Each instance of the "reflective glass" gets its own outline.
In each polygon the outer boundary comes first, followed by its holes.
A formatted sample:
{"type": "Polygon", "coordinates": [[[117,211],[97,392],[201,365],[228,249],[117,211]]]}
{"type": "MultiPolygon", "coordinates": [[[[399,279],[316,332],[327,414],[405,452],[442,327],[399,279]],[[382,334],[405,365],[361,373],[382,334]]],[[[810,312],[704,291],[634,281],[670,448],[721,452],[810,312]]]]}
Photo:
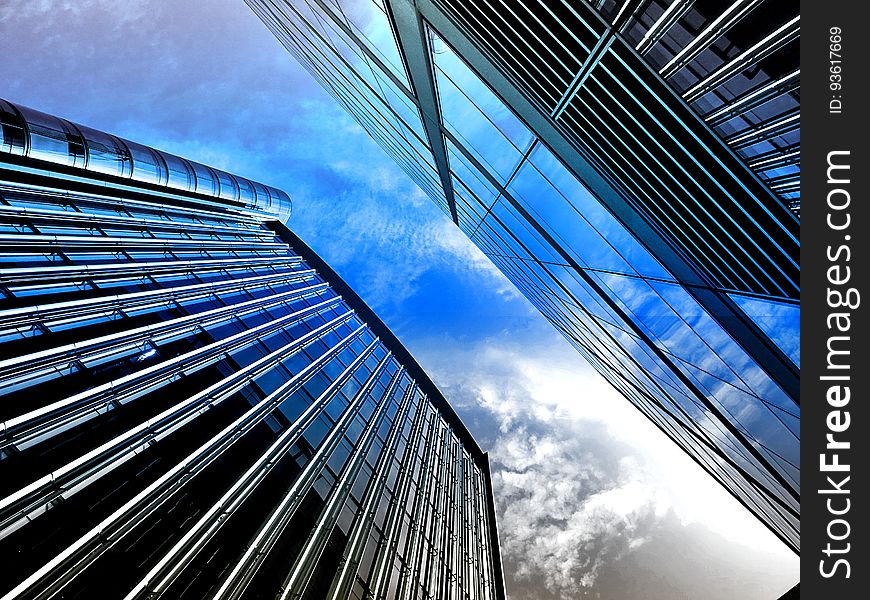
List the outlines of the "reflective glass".
{"type": "Polygon", "coordinates": [[[451,141],[445,141],[450,166],[454,176],[459,178],[464,186],[476,197],[477,201],[485,208],[489,208],[499,194],[498,190],[490,183],[484,175],[473,166],[465,155],[454,146],[451,141]]]}
{"type": "Polygon", "coordinates": [[[491,171],[500,182],[506,182],[533,140],[531,132],[519,120],[447,45],[433,34],[435,72],[442,116],[447,130],[459,138],[470,152],[491,171]]]}
{"type": "Polygon", "coordinates": [[[177,156],[158,151],[164,162],[167,168],[168,180],[166,184],[170,187],[186,191],[191,191],[195,190],[195,181],[192,169],[187,161],[177,156]]]}
{"type": "Polygon", "coordinates": [[[117,139],[110,135],[84,126],[77,126],[85,140],[87,146],[88,162],[87,160],[88,169],[110,175],[125,177],[131,175],[131,159],[127,151],[117,139]]]}
{"type": "Polygon", "coordinates": [[[785,353],[800,367],[800,305],[791,304],[736,294],[729,295],[738,305],[779,347],[785,353]]]}
{"type": "MultiPolygon", "coordinates": [[[[640,226],[664,227],[671,238],[690,236],[679,247],[690,255],[687,274],[696,258],[703,272],[685,285],[709,285],[716,294],[769,279],[756,255],[743,269],[735,258],[776,242],[769,231],[735,246],[739,231],[727,229],[728,236],[705,235],[737,221],[737,214],[712,212],[722,205],[721,184],[701,185],[689,170],[708,175],[704,164],[674,162],[678,171],[669,174],[664,156],[638,162],[646,146],[664,151],[666,141],[641,135],[660,122],[671,105],[634,65],[636,57],[624,55],[618,37],[554,125],[591,141],[596,154],[618,160],[615,193],[634,193],[628,202],[657,209],[668,191],[678,212],[676,217],[653,211],[653,221],[621,223],[593,193],[609,193],[607,184],[588,188],[543,144],[537,140],[509,107],[516,98],[508,92],[505,104],[442,38],[430,32],[427,40],[438,97],[459,225],[532,301],[600,371],[737,495],[766,514],[780,510],[771,503],[777,494],[790,498],[786,483],[779,489],[773,474],[793,475],[797,407],[671,273],[652,256],[669,251],[661,246],[645,247],[631,232],[640,226]],[[644,93],[653,94],[641,113],[617,111],[644,93]],[[739,469],[762,481],[770,493],[753,489],[739,469]],[[733,423],[751,442],[740,440],[727,426],[733,423]],[[618,66],[630,79],[608,77],[618,66]],[[705,405],[707,401],[723,414],[717,417],[705,405]]],[[[316,75],[446,212],[446,204],[415,106],[403,85],[377,70],[368,41],[378,35],[366,33],[368,11],[376,11],[383,31],[390,29],[381,1],[309,0],[303,7],[262,1],[251,4],[274,6],[277,23],[303,15],[311,23],[278,35],[299,54],[316,75]],[[356,42],[334,19],[363,35],[356,42]]],[[[458,23],[461,34],[445,30],[458,48],[466,35],[529,99],[559,98],[605,27],[587,5],[554,12],[490,0],[474,3],[445,0],[426,4],[458,23]]],[[[738,305],[795,360],[797,339],[786,333],[798,313],[734,298],[738,305]]],[[[705,25],[692,10],[645,57],[660,66],[705,25]]],[[[777,100],[719,128],[733,132],[791,109],[777,100]]],[[[665,6],[638,8],[642,26],[631,19],[625,34],[637,42],[665,6]]],[[[765,174],[787,194],[793,193],[795,165],[773,166],[765,174]]],[[[740,91],[745,73],[719,88],[727,95],[740,91]]],[[[681,89],[698,78],[680,72],[672,84],[681,89]]],[[[695,108],[720,106],[710,93],[696,101],[695,108]]],[[[612,16],[623,6],[610,0],[602,10],[612,16]]],[[[741,149],[743,153],[765,151],[766,141],[741,149]]],[[[786,133],[776,143],[793,144],[799,139],[786,133]]],[[[706,56],[694,67],[716,68],[706,56]]],[[[791,537],[796,524],[785,524],[780,531],[791,537]]],[[[418,541],[413,531],[407,537],[413,551],[418,541]]],[[[770,518],[788,521],[784,512],[770,518]]],[[[484,74],[488,65],[474,61],[484,74]]]]}
{"type": "Polygon", "coordinates": [[[606,268],[607,264],[616,265],[626,262],[631,270],[622,272],[635,272],[644,276],[668,279],[674,279],[650,253],[564,166],[545,146],[538,144],[527,161],[533,168],[524,165],[523,169],[527,183],[519,174],[514,181],[517,187],[524,185],[526,202],[545,213],[554,210],[552,225],[558,228],[565,227],[569,230],[562,236],[569,244],[567,248],[579,256],[592,268],[606,268]],[[542,186],[537,199],[532,187],[535,183],[542,186]],[[567,223],[560,223],[559,218],[565,218],[567,223]],[[574,227],[581,228],[575,232],[571,232],[574,227]],[[568,211],[566,204],[575,212],[568,211]],[[584,223],[576,223],[580,218],[584,223]],[[582,231],[591,231],[588,235],[582,231]],[[604,264],[597,264],[600,259],[604,264]]]}
{"type": "Polygon", "coordinates": [[[318,53],[309,55],[323,64],[321,75],[330,81],[340,100],[367,128],[372,134],[406,169],[415,181],[446,210],[446,203],[437,176],[434,172],[434,163],[427,145],[423,142],[424,136],[416,108],[399,88],[374,66],[368,63],[358,47],[345,41],[344,34],[340,32],[328,17],[308,10],[305,17],[307,22],[297,18],[300,27],[308,30],[317,29],[331,44],[316,44],[309,50],[318,53]],[[328,57],[323,53],[328,50],[339,52],[328,57]],[[338,57],[342,56],[349,63],[351,68],[338,57]],[[419,165],[426,165],[421,172],[419,165]],[[397,118],[393,110],[402,118],[397,118]]]}
{"type": "Polygon", "coordinates": [[[195,173],[196,185],[196,192],[208,195],[217,195],[218,191],[218,183],[217,178],[213,171],[208,167],[190,160],[189,162],[195,173]]]}
{"type": "MultiPolygon", "coordinates": [[[[332,69],[339,68],[352,77],[358,77],[374,90],[378,90],[378,83],[369,60],[362,49],[328,16],[317,8],[310,16],[306,17],[306,26],[314,29],[318,32],[321,39],[325,40],[323,52],[327,52],[334,57],[328,61],[332,69]]],[[[357,94],[363,89],[359,86],[357,94]]]]}
{"type": "Polygon", "coordinates": [[[235,177],[239,187],[239,199],[247,205],[252,205],[255,201],[255,196],[254,189],[250,181],[241,177],[235,177]]]}
{"type": "Polygon", "coordinates": [[[10,103],[0,99],[0,151],[22,155],[25,153],[25,132],[23,120],[10,103]]]}
{"type": "Polygon", "coordinates": [[[368,49],[378,56],[405,85],[409,86],[394,34],[390,26],[389,20],[382,6],[374,2],[366,0],[361,0],[357,2],[346,2],[336,6],[332,14],[348,24],[360,40],[367,45],[368,49]]]}
{"type": "Polygon", "coordinates": [[[214,171],[217,176],[219,183],[219,194],[221,198],[232,200],[239,200],[239,186],[235,177],[221,170],[214,169],[214,171]]]}
{"type": "MultiPolygon", "coordinates": [[[[76,153],[72,150],[67,133],[67,127],[59,118],[25,107],[18,107],[27,123],[30,134],[30,147],[29,156],[55,163],[73,166],[77,164],[76,153]]],[[[83,160],[79,159],[78,164],[83,167],[83,160]]]]}
{"type": "Polygon", "coordinates": [[[133,167],[132,178],[139,181],[156,184],[165,184],[168,176],[166,169],[165,163],[159,154],[151,148],[132,142],[125,140],[125,143],[132,157],[133,167]]]}

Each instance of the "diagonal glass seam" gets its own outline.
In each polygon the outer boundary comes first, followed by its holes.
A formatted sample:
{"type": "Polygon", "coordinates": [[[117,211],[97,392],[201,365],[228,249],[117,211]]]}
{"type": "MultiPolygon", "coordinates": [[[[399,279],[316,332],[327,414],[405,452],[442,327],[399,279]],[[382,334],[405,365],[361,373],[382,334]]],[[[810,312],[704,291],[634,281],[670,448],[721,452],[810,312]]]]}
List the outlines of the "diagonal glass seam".
{"type": "Polygon", "coordinates": [[[448,33],[447,39],[452,39],[454,47],[461,45],[463,57],[473,70],[484,74],[483,78],[500,99],[509,98],[507,104],[540,140],[557,155],[573,174],[583,181],[597,199],[614,214],[623,225],[627,222],[636,222],[636,228],[628,228],[648,247],[658,244],[660,254],[670,254],[666,260],[656,255],[671,272],[685,280],[701,283],[699,274],[673,251],[650,226],[646,219],[640,216],[629,202],[616,188],[614,182],[595,168],[580,148],[576,147],[569,139],[533,101],[529,100],[507,76],[448,18],[429,0],[417,0],[417,5],[429,22],[434,24],[441,37],[445,38],[444,32],[448,33]]]}
{"type": "Polygon", "coordinates": [[[406,83],[400,80],[393,72],[391,68],[387,66],[381,58],[377,56],[343,20],[339,18],[329,6],[322,0],[309,0],[316,3],[335,25],[339,27],[345,35],[359,47],[364,54],[367,60],[373,62],[381,72],[385,73],[395,85],[409,96],[413,101],[414,97],[407,88],[406,83]]]}
{"type": "MultiPolygon", "coordinates": [[[[613,182],[600,173],[546,114],[523,94],[517,87],[474,43],[467,35],[429,0],[416,0],[417,9],[438,32],[439,36],[455,48],[459,47],[465,60],[473,70],[482,74],[498,97],[511,99],[508,103],[521,119],[587,187],[592,194],[651,252],[654,257],[682,283],[706,285],[707,281],[700,271],[672,246],[636,207],[631,204],[613,182]]],[[[697,288],[686,287],[690,294],[778,385],[797,403],[799,384],[792,361],[777,348],[771,346],[767,337],[740,310],[737,305],[720,294],[702,293],[697,288]]]]}
{"type": "MultiPolygon", "coordinates": [[[[737,464],[734,459],[722,454],[717,448],[717,454],[740,472],[754,485],[759,485],[759,480],[737,464]]],[[[601,328],[599,318],[592,314],[582,304],[577,303],[578,308],[582,311],[596,324],[597,328],[601,330],[606,337],[613,339],[612,333],[601,328]]],[[[796,516],[796,510],[791,506],[785,503],[775,494],[770,491],[765,489],[762,493],[767,497],[771,498],[788,512],[796,516]]],[[[688,424],[671,414],[670,411],[659,402],[653,399],[654,403],[665,411],[676,421],[682,426],[689,428],[688,424]]],[[[724,440],[736,454],[738,456],[746,458],[742,451],[747,449],[745,445],[741,447],[733,446],[729,441],[724,440]]],[[[722,430],[724,423],[721,418],[712,421],[711,424],[721,433],[727,437],[728,433],[722,430]]],[[[687,418],[691,420],[688,414],[685,413],[685,409],[677,403],[674,403],[675,408],[687,418]]],[[[573,294],[562,285],[557,279],[553,281],[568,294],[573,297],[573,294]]],[[[640,367],[635,358],[630,353],[627,358],[633,363],[640,367]]],[[[703,434],[706,439],[708,432],[703,428],[699,428],[697,434],[703,434]]],[[[508,232],[515,240],[519,244],[524,247],[524,243],[508,231],[508,232]]],[[[695,399],[693,403],[700,408],[705,407],[695,399]]],[[[759,474],[769,476],[772,474],[768,471],[767,473],[759,472],[759,474]]],[[[660,389],[662,388],[657,382],[653,382],[655,386],[660,389]]],[[[763,460],[760,464],[767,465],[763,460]]],[[[670,397],[666,392],[664,397],[670,397]]],[[[605,355],[609,354],[609,351],[604,353],[605,355]]],[[[588,324],[583,326],[588,328],[588,324]]],[[[693,389],[690,385],[688,389],[693,389]]],[[[619,329],[624,331],[620,326],[619,329]]],[[[530,252],[527,248],[526,252],[530,252]]],[[[644,372],[642,368],[640,372],[644,372]]]]}
{"type": "Polygon", "coordinates": [[[551,113],[552,119],[558,119],[562,114],[567,106],[576,95],[590,73],[609,49],[617,32],[621,32],[644,4],[643,0],[626,0],[622,7],[604,32],[599,38],[585,61],[570,83],[567,89],[551,113]]]}
{"type": "Polygon", "coordinates": [[[594,67],[597,66],[601,59],[608,50],[613,42],[614,36],[613,29],[608,29],[599,39],[573,80],[553,111],[550,116],[555,120],[559,119],[569,104],[577,94],[594,67]]]}
{"type": "MultiPolygon", "coordinates": [[[[498,186],[496,189],[501,191],[487,208],[484,215],[469,237],[473,237],[486,219],[490,215],[492,210],[502,196],[505,189],[509,187],[511,183],[536,147],[540,143],[536,138],[531,141],[528,148],[523,154],[513,169],[510,175],[505,182],[503,186],[498,186]]],[[[468,156],[469,152],[454,138],[451,135],[451,140],[453,144],[458,146],[460,150],[464,155],[468,156]]],[[[475,192],[468,190],[473,194],[475,192]]],[[[449,135],[446,131],[445,135],[449,135]]]]}
{"type": "MultiPolygon", "coordinates": [[[[740,391],[754,398],[762,405],[783,425],[786,431],[799,443],[799,436],[778,416],[782,413],[799,420],[801,416],[759,395],[756,391],[749,389],[748,385],[739,374],[735,373],[735,377],[744,386],[740,386],[733,381],[726,380],[709,369],[695,364],[680,356],[671,350],[664,350],[677,363],[686,364],[712,378],[716,379],[720,384],[740,391]]],[[[742,432],[752,441],[769,450],[768,446],[749,430],[743,422],[738,419],[731,409],[723,408],[723,412],[729,416],[733,422],[738,424],[742,432]]]]}
{"type": "MultiPolygon", "coordinates": [[[[479,107],[473,98],[468,95],[461,85],[457,83],[451,75],[444,71],[441,67],[436,65],[437,73],[441,75],[465,98],[479,111],[486,121],[494,128],[498,130],[517,151],[521,151],[521,148],[517,146],[515,142],[507,136],[500,126],[483,110],[479,107]]],[[[447,128],[445,122],[442,127],[442,133],[447,137],[448,141],[455,143],[460,135],[457,127],[453,127],[458,130],[456,135],[451,134],[447,128]]],[[[436,86],[439,78],[436,74],[436,86]]],[[[487,162],[487,166],[494,169],[491,165],[487,162]]],[[[463,137],[463,142],[469,141],[463,137]]]]}
{"type": "Polygon", "coordinates": [[[421,13],[407,0],[386,0],[388,15],[396,37],[400,52],[404,60],[420,111],[422,124],[427,136],[452,220],[455,224],[459,223],[445,142],[442,134],[443,122],[440,110],[440,103],[435,81],[431,47],[421,13]]]}
{"type": "MultiPolygon", "coordinates": [[[[787,227],[789,219],[785,219],[785,222],[779,224],[777,231],[782,230],[794,241],[796,246],[798,243],[795,233],[789,231],[787,227]]],[[[746,212],[746,208],[737,203],[736,206],[737,210],[734,215],[728,214],[728,220],[732,220],[737,215],[744,214],[746,218],[750,218],[750,214],[746,212]]],[[[757,234],[763,238],[771,239],[771,232],[764,228],[760,228],[760,224],[752,220],[754,227],[759,228],[757,234]]],[[[751,182],[737,178],[740,172],[732,174],[734,181],[741,185],[748,192],[747,184],[751,182]]],[[[785,264],[792,264],[796,267],[798,267],[796,260],[787,254],[783,254],[781,258],[785,259],[785,264]]],[[[687,158],[701,168],[707,171],[707,168],[698,162],[698,156],[689,155],[687,158]]],[[[721,188],[723,192],[728,193],[719,181],[714,179],[710,182],[714,185],[712,186],[721,188]]],[[[774,218],[774,215],[770,211],[768,206],[758,204],[770,217],[774,218]]],[[[774,269],[781,272],[781,268],[777,262],[773,262],[771,265],[774,269]]],[[[727,148],[718,135],[715,139],[723,148],[727,148]]],[[[716,148],[718,145],[708,149],[708,154],[712,157],[716,156],[712,153],[716,148]]],[[[788,279],[797,291],[797,284],[796,279],[788,279]]],[[[751,171],[747,169],[746,173],[751,175],[754,180],[758,176],[751,171]]],[[[771,194],[770,190],[765,185],[763,189],[766,194],[771,194]]],[[[763,182],[757,178],[759,189],[763,186],[763,182]]],[[[717,156],[716,159],[723,167],[725,166],[717,156]]],[[[787,217],[795,218],[790,213],[786,213],[787,217]]],[[[778,248],[782,248],[781,244],[774,242],[778,248]]],[[[622,85],[620,81],[616,81],[616,85],[622,85]]],[[[688,128],[688,123],[684,123],[683,126],[688,128]]],[[[749,199],[754,198],[751,195],[749,199]]],[[[759,191],[757,188],[755,191],[759,191]]],[[[783,253],[786,251],[782,250],[783,253]]]]}
{"type": "MultiPolygon", "coordinates": [[[[638,182],[650,183],[650,178],[642,174],[641,169],[642,162],[637,159],[620,164],[615,161],[610,166],[617,177],[621,177],[627,194],[635,198],[637,202],[646,203],[650,206],[656,206],[654,198],[659,197],[655,190],[644,189],[638,182]]],[[[700,286],[720,288],[723,282],[729,283],[732,287],[736,287],[735,279],[725,271],[733,272],[731,266],[714,262],[700,244],[708,245],[704,239],[693,239],[686,236],[683,242],[686,250],[691,251],[696,260],[702,260],[708,271],[710,281],[716,281],[718,285],[709,284],[700,286]]],[[[670,214],[660,211],[650,212],[650,218],[655,225],[667,231],[681,232],[687,230],[679,223],[685,223],[685,217],[678,214],[670,214]]],[[[614,153],[618,156],[622,154],[615,144],[621,139],[612,133],[611,127],[606,128],[611,134],[599,140],[591,140],[591,145],[600,156],[613,158],[614,153]]],[[[588,136],[587,127],[596,127],[583,115],[583,122],[578,121],[569,115],[574,127],[588,136]]],[[[683,285],[695,285],[684,281],[683,285]]],[[[654,181],[660,181],[659,177],[654,177],[654,181]]]]}
{"type": "MultiPolygon", "coordinates": [[[[502,191],[503,197],[534,231],[557,252],[581,278],[603,301],[613,313],[620,317],[638,338],[642,340],[656,356],[696,398],[708,411],[717,416],[717,420],[738,440],[742,442],[754,459],[764,466],[769,464],[740,428],[722,414],[720,408],[707,397],[695,384],[669,357],[668,353],[656,344],[643,328],[608,294],[604,291],[598,281],[584,271],[581,266],[543,226],[535,221],[521,204],[515,200],[509,192],[502,191]]],[[[708,298],[707,304],[713,304],[713,300],[719,302],[718,312],[710,312],[711,316],[721,315],[731,308],[737,309],[732,300],[730,306],[727,298],[723,298],[721,294],[707,294],[696,290],[698,296],[708,298]]],[[[795,499],[799,499],[799,492],[777,471],[772,469],[769,475],[795,499]]],[[[780,384],[784,391],[799,405],[797,390],[784,387],[780,384]]],[[[747,317],[738,322],[729,324],[750,328],[755,325],[747,317]]],[[[772,376],[773,380],[779,384],[779,378],[772,376]]],[[[796,386],[799,385],[798,377],[794,377],[796,386]]],[[[498,188],[498,183],[493,179],[492,184],[498,188]]],[[[768,341],[767,349],[772,347],[772,342],[768,341]]],[[[735,313],[732,319],[741,317],[735,313]]],[[[747,351],[751,358],[756,358],[747,351]]],[[[794,365],[787,359],[794,370],[794,365]]]]}

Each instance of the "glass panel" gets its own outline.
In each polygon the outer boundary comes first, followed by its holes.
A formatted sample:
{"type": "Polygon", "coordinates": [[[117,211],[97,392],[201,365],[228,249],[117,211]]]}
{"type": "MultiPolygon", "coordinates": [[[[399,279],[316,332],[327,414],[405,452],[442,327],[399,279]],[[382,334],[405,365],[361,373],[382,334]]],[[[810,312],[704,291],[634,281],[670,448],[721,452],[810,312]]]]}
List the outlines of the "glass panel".
{"type": "Polygon", "coordinates": [[[165,185],[167,180],[168,174],[163,160],[155,151],[150,148],[137,143],[124,140],[132,158],[133,166],[133,171],[132,178],[139,181],[161,185],[165,185]]]}
{"type": "Polygon", "coordinates": [[[800,305],[790,304],[733,294],[729,295],[738,305],[755,323],[766,334],[776,343],[778,347],[794,361],[796,365],[800,368],[800,305]]]}
{"type": "Polygon", "coordinates": [[[388,65],[390,69],[405,85],[409,85],[397,44],[387,16],[382,7],[373,2],[363,0],[359,2],[344,2],[338,10],[332,13],[335,17],[340,18],[365,42],[369,49],[388,65]]]}
{"type": "Polygon", "coordinates": [[[727,418],[746,432],[749,438],[756,440],[790,460],[796,461],[798,443],[797,432],[789,427],[787,419],[797,422],[791,415],[799,415],[799,410],[697,304],[678,286],[655,282],[651,284],[636,279],[612,275],[601,275],[602,279],[620,302],[630,310],[633,317],[656,341],[658,346],[672,355],[676,365],[693,380],[698,389],[721,406],[727,418]]]}
{"type": "Polygon", "coordinates": [[[446,145],[449,163],[455,177],[459,178],[464,186],[470,191],[485,208],[490,208],[499,193],[498,191],[481,172],[474,167],[463,153],[457,150],[455,146],[448,140],[446,140],[446,145]]]}
{"type": "Polygon", "coordinates": [[[214,169],[220,184],[219,194],[221,198],[232,200],[238,200],[239,196],[239,186],[234,177],[228,173],[220,170],[214,169]]]}
{"type": "Polygon", "coordinates": [[[77,126],[85,140],[87,145],[88,160],[87,164],[89,170],[112,175],[124,177],[129,176],[131,172],[131,160],[126,150],[117,139],[110,135],[84,126],[77,126]]]}
{"type": "Polygon", "coordinates": [[[460,221],[464,221],[467,226],[466,234],[472,236],[486,214],[487,210],[468,189],[461,180],[454,175],[452,181],[457,210],[457,213],[460,217],[460,221]]]}
{"type": "Polygon", "coordinates": [[[533,135],[505,105],[439,37],[432,33],[432,42],[435,61],[436,80],[444,122],[447,129],[463,141],[468,150],[493,173],[501,183],[508,179],[533,140],[533,135]]]}
{"type": "Polygon", "coordinates": [[[674,279],[661,265],[589,191],[547,148],[539,143],[509,189],[516,189],[532,210],[537,210],[557,235],[568,244],[567,249],[582,259],[591,268],[612,268],[619,271],[670,280],[674,279]]]}
{"type": "MultiPolygon", "coordinates": [[[[77,154],[71,147],[68,135],[68,127],[59,118],[23,106],[19,108],[28,126],[30,135],[30,149],[29,156],[34,158],[71,166],[75,166],[77,162],[77,154]]],[[[83,160],[78,160],[79,167],[83,165],[83,160]]]]}
{"type": "Polygon", "coordinates": [[[540,235],[529,227],[526,221],[519,216],[507,200],[503,198],[496,202],[485,222],[495,233],[500,246],[506,249],[505,255],[518,257],[524,259],[532,256],[540,261],[552,263],[562,263],[561,259],[546,242],[540,239],[540,235]]]}
{"type": "Polygon", "coordinates": [[[279,204],[289,210],[292,204],[291,198],[286,192],[267,186],[271,199],[271,206],[275,207],[279,204]]]}
{"type": "Polygon", "coordinates": [[[167,167],[168,177],[167,185],[170,187],[187,191],[191,191],[195,190],[195,182],[193,170],[185,160],[177,156],[162,152],[158,150],[156,152],[162,157],[167,167]]]}
{"type": "Polygon", "coordinates": [[[196,180],[196,192],[209,195],[217,195],[218,189],[217,178],[211,168],[193,161],[189,162],[194,171],[196,180]]]}
{"type": "Polygon", "coordinates": [[[240,200],[247,205],[253,204],[255,201],[254,189],[250,181],[241,177],[234,177],[239,186],[240,196],[240,200]]]}
{"type": "Polygon", "coordinates": [[[25,133],[22,119],[10,103],[0,99],[0,150],[19,155],[23,155],[25,150],[25,133]]]}
{"type": "MultiPolygon", "coordinates": [[[[373,74],[373,68],[362,49],[344,33],[332,18],[318,9],[307,17],[308,25],[326,39],[325,45],[314,37],[315,43],[325,47],[317,49],[322,52],[328,51],[336,57],[328,59],[330,65],[326,68],[348,70],[364,81],[374,90],[378,90],[378,84],[373,74]]],[[[356,92],[365,91],[363,87],[355,86],[356,92]]]]}

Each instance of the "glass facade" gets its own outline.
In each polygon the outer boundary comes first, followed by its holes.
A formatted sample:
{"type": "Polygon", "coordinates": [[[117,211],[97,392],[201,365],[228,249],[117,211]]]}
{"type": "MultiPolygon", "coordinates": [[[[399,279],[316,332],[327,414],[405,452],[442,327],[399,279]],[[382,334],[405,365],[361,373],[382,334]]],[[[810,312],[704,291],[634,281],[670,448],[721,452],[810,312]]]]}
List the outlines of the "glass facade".
{"type": "Polygon", "coordinates": [[[282,221],[289,215],[289,198],[279,190],[0,100],[0,397],[0,553],[3,557],[2,598],[398,598],[503,599],[504,595],[487,458],[424,372],[378,318],[282,221]]]}
{"type": "Polygon", "coordinates": [[[799,546],[799,130],[798,6],[795,1],[741,0],[731,3],[673,0],[584,1],[548,0],[299,0],[246,0],[273,33],[399,162],[433,199],[609,381],[795,551],[799,546]]]}

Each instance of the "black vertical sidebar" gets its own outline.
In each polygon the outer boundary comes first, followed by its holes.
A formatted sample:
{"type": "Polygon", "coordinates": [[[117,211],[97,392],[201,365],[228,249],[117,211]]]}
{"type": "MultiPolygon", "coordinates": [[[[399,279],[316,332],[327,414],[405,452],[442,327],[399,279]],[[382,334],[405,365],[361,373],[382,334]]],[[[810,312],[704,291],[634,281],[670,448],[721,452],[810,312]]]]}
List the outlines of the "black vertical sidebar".
{"type": "Polygon", "coordinates": [[[866,81],[870,59],[870,29],[864,19],[866,3],[846,0],[801,1],[801,139],[801,289],[801,414],[801,591],[804,599],[865,599],[870,591],[870,534],[868,527],[870,476],[866,467],[870,450],[870,413],[867,409],[870,375],[868,316],[870,293],[867,283],[870,265],[866,239],[870,236],[868,137],[870,130],[866,114],[870,107],[866,81]]]}

